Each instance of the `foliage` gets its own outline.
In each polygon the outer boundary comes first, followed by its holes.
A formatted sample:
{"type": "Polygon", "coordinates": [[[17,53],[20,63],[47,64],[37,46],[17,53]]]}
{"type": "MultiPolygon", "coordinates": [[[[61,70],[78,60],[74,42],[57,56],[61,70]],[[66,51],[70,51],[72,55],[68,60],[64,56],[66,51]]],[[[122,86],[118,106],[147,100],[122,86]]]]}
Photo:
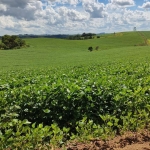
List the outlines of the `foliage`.
{"type": "Polygon", "coordinates": [[[80,34],[69,36],[68,39],[71,40],[80,40],[89,39],[93,39],[95,35],[96,37],[96,34],[92,33],[83,33],[81,36],[80,34]]]}
{"type": "Polygon", "coordinates": [[[90,51],[93,51],[93,47],[89,46],[91,47],[88,47],[89,52],[90,51]]]}
{"type": "Polygon", "coordinates": [[[2,43],[0,45],[0,49],[15,49],[13,48],[18,49],[22,47],[26,46],[26,45],[25,41],[14,35],[10,36],[11,35],[6,35],[2,36],[2,40],[1,38],[2,43]]]}
{"type": "MultiPolygon", "coordinates": [[[[90,52],[93,51],[93,47],[91,46],[89,47],[88,48],[88,49],[90,52]]],[[[99,48],[99,46],[96,46],[95,48],[96,52],[99,48]]]]}
{"type": "Polygon", "coordinates": [[[87,53],[87,48],[89,44],[88,40],[80,41],[74,41],[55,39],[26,39],[32,45],[29,49],[20,51],[0,51],[1,57],[0,61],[1,68],[5,68],[5,71],[0,70],[0,149],[6,150],[11,149],[50,149],[54,150],[57,147],[64,147],[68,140],[88,141],[94,139],[101,139],[105,140],[116,135],[129,130],[136,131],[145,128],[150,129],[150,78],[149,47],[131,47],[134,43],[138,43],[142,42],[140,37],[135,36],[135,32],[112,35],[105,35],[99,39],[90,40],[92,46],[95,47],[99,44],[102,51],[87,53]],[[32,69],[25,69],[30,67],[32,69]]]}
{"type": "Polygon", "coordinates": [[[150,76],[149,63],[144,62],[142,63],[133,63],[119,64],[119,63],[103,66],[98,65],[71,67],[63,69],[63,68],[47,70],[32,70],[16,71],[1,75],[0,86],[0,144],[2,149],[11,147],[15,149],[23,146],[32,149],[42,146],[47,145],[54,148],[57,146],[62,146],[69,139],[73,140],[76,138],[85,141],[94,138],[101,138],[105,140],[109,137],[113,136],[117,133],[121,133],[130,130],[135,131],[139,129],[144,128],[149,125],[150,111],[150,76]]]}

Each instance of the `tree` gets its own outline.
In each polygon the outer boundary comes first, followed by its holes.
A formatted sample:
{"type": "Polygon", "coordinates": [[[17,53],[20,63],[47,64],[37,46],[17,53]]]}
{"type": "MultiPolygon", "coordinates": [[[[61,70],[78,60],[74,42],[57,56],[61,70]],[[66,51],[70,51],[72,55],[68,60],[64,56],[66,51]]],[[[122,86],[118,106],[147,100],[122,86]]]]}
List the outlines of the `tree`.
{"type": "Polygon", "coordinates": [[[8,45],[9,47],[9,42],[10,36],[9,35],[6,35],[2,36],[2,40],[1,38],[2,43],[1,46],[4,45],[4,47],[2,48],[7,49],[8,45]]]}
{"type": "Polygon", "coordinates": [[[93,47],[89,47],[88,49],[90,52],[93,51],[93,47]]]}
{"type": "Polygon", "coordinates": [[[12,36],[8,35],[6,35],[2,36],[2,40],[1,38],[2,43],[0,45],[0,49],[16,49],[26,46],[26,45],[25,41],[21,39],[17,36],[13,35],[12,36]]]}
{"type": "Polygon", "coordinates": [[[4,43],[0,43],[0,49],[6,49],[6,45],[4,43]]]}

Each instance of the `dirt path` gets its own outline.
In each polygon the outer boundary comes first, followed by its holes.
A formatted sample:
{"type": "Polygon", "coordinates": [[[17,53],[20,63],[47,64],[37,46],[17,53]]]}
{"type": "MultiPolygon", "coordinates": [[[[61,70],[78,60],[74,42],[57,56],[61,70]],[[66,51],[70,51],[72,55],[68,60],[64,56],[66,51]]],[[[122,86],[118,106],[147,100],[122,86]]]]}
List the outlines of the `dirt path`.
{"type": "Polygon", "coordinates": [[[148,45],[148,39],[147,38],[142,32],[138,31],[136,32],[143,38],[145,45],[149,46],[148,45]]]}

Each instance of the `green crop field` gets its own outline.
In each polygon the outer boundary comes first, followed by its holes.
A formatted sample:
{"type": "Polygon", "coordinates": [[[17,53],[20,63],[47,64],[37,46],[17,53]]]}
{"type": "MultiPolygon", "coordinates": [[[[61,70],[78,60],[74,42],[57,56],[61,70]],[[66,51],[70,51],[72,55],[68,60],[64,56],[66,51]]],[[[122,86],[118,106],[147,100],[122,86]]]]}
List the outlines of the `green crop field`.
{"type": "Polygon", "coordinates": [[[150,31],[141,31],[145,36],[147,39],[150,39],[150,31]]]}
{"type": "Polygon", "coordinates": [[[134,45],[139,45],[145,42],[143,40],[136,32],[131,32],[127,33],[118,33],[114,34],[102,35],[100,39],[82,40],[75,40],[53,39],[43,38],[29,39],[25,40],[30,46],[29,48],[14,50],[0,51],[0,66],[1,70],[15,69],[32,68],[47,67],[51,67],[71,65],[75,66],[76,65],[97,63],[101,63],[111,61],[119,61],[126,58],[133,59],[132,57],[136,55],[141,59],[145,55],[146,57],[148,52],[149,54],[148,47],[134,47],[134,45]],[[92,53],[88,52],[88,47],[91,46],[94,48],[99,45],[99,51],[93,51],[92,53]]]}
{"type": "Polygon", "coordinates": [[[126,32],[111,34],[107,34],[103,35],[99,38],[84,40],[50,39],[46,38],[24,39],[31,46],[27,48],[12,50],[0,50],[0,139],[0,149],[4,150],[15,149],[27,149],[31,150],[40,148],[53,150],[57,147],[65,148],[67,141],[77,141],[84,142],[93,139],[99,139],[106,140],[127,131],[138,131],[146,128],[149,132],[150,128],[150,50],[149,46],[145,45],[145,37],[149,38],[149,32],[143,31],[142,34],[135,32],[126,32]],[[90,46],[94,47],[99,46],[99,50],[87,51],[90,46]]]}

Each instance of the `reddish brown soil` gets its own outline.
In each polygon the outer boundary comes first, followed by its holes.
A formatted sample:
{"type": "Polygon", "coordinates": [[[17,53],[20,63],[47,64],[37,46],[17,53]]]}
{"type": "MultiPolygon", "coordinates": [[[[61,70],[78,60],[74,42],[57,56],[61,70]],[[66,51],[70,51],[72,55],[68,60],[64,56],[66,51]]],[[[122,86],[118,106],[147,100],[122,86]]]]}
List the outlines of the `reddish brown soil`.
{"type": "Polygon", "coordinates": [[[86,143],[74,142],[70,142],[66,147],[67,150],[150,150],[150,133],[146,131],[144,131],[140,133],[133,133],[129,132],[122,136],[118,136],[111,140],[105,142],[100,140],[91,140],[91,141],[86,143]]]}

